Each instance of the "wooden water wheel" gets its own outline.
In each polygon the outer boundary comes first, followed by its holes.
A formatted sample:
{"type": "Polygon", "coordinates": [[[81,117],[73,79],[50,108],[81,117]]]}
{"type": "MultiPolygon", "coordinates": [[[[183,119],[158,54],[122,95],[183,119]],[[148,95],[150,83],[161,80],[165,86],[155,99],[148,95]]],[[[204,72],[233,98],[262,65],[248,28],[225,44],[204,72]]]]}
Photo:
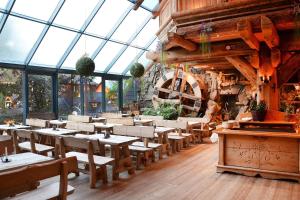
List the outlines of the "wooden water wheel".
{"type": "Polygon", "coordinates": [[[171,103],[181,105],[185,113],[190,113],[194,114],[194,115],[198,113],[201,107],[202,101],[202,94],[201,89],[205,89],[205,85],[203,80],[199,78],[195,78],[190,72],[185,72],[184,67],[180,66],[173,71],[169,72],[160,78],[155,86],[152,99],[153,104],[156,109],[160,104],[165,103],[171,103]]]}

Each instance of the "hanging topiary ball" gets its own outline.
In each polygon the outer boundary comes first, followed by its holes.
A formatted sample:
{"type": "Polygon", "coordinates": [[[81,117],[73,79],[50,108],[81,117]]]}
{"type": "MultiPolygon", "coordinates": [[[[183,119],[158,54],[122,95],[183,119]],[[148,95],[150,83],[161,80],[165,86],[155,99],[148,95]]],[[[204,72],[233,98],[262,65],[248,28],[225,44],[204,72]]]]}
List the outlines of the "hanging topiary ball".
{"type": "Polygon", "coordinates": [[[84,76],[88,76],[92,75],[95,69],[95,65],[94,61],[90,58],[86,56],[82,56],[76,63],[76,70],[79,75],[84,76]]]}
{"type": "Polygon", "coordinates": [[[130,70],[130,74],[135,78],[139,78],[144,75],[145,70],[143,65],[137,62],[138,63],[134,63],[131,67],[130,70]]]}

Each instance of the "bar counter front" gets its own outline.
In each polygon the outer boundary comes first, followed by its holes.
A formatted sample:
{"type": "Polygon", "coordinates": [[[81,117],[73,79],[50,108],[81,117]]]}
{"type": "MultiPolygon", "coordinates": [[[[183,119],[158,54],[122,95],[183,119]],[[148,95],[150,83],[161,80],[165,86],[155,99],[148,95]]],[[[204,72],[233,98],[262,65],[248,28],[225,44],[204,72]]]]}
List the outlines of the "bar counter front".
{"type": "Polygon", "coordinates": [[[273,130],[275,131],[270,130],[224,129],[219,129],[214,131],[219,137],[219,159],[217,167],[217,172],[232,172],[250,176],[254,176],[259,175],[264,178],[275,179],[290,179],[300,182],[300,134],[283,131],[273,130]]]}

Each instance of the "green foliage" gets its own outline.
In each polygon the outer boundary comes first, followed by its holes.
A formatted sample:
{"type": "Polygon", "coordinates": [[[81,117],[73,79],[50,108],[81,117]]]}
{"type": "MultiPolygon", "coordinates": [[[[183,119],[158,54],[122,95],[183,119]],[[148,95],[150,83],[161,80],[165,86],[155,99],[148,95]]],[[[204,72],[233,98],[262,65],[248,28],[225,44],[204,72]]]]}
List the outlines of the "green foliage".
{"type": "Polygon", "coordinates": [[[148,107],[144,109],[143,115],[147,115],[156,116],[158,114],[156,109],[152,107],[148,107]]]}
{"type": "Polygon", "coordinates": [[[145,108],[143,115],[147,115],[158,116],[156,115],[162,116],[166,120],[176,120],[179,116],[182,110],[182,108],[183,107],[168,103],[164,103],[160,105],[158,109],[155,109],[152,107],[145,108]]]}
{"type": "Polygon", "coordinates": [[[84,56],[80,58],[76,63],[76,71],[77,71],[79,75],[84,76],[88,76],[92,75],[95,69],[95,65],[94,61],[90,58],[86,56],[84,56]]]}
{"type": "Polygon", "coordinates": [[[134,78],[138,78],[142,77],[145,71],[144,66],[142,64],[138,63],[134,63],[131,67],[130,69],[130,73],[134,78]]]}
{"type": "Polygon", "coordinates": [[[265,102],[266,101],[260,101],[260,102],[258,105],[256,100],[252,100],[250,103],[250,111],[254,111],[263,112],[267,110],[267,106],[265,102]]]}
{"type": "Polygon", "coordinates": [[[250,101],[250,106],[249,107],[250,111],[256,111],[257,105],[257,101],[254,99],[250,101]]]}

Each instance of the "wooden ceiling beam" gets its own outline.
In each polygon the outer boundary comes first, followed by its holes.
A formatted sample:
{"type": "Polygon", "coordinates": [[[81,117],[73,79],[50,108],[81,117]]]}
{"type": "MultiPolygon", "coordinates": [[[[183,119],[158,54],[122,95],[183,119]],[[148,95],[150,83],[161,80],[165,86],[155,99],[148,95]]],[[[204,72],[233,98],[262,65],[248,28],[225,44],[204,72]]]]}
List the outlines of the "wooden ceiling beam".
{"type": "Polygon", "coordinates": [[[277,68],[281,62],[281,51],[277,48],[272,48],[271,51],[271,64],[273,68],[277,68]]]}
{"type": "Polygon", "coordinates": [[[133,8],[133,10],[137,10],[141,5],[144,1],[145,0],[137,0],[135,3],[135,4],[133,8]]]}
{"type": "Polygon", "coordinates": [[[147,52],[146,56],[147,58],[156,62],[172,63],[189,62],[203,60],[209,60],[219,58],[221,57],[243,55],[249,55],[253,54],[255,50],[250,49],[243,41],[226,41],[228,42],[224,42],[212,44],[209,52],[203,52],[200,47],[196,51],[190,52],[186,50],[181,48],[179,49],[170,50],[166,52],[164,52],[163,56],[161,56],[161,52],[147,52]]]}
{"type": "Polygon", "coordinates": [[[276,28],[273,23],[269,18],[265,16],[261,16],[261,28],[264,40],[268,46],[268,47],[272,49],[273,48],[278,46],[279,44],[279,36],[277,32],[276,28]]]}
{"type": "Polygon", "coordinates": [[[259,69],[260,65],[260,61],[259,54],[257,51],[255,53],[249,56],[249,62],[254,68],[259,69]]]}
{"type": "Polygon", "coordinates": [[[248,20],[244,20],[237,23],[237,30],[239,33],[240,37],[244,40],[246,44],[248,44],[250,48],[257,50],[259,50],[260,45],[258,40],[257,39],[254,35],[252,31],[252,27],[250,21],[248,20]]]}
{"type": "Polygon", "coordinates": [[[169,32],[168,35],[168,42],[169,43],[165,44],[165,50],[168,50],[174,47],[178,46],[183,48],[187,50],[188,51],[193,51],[197,50],[198,47],[197,44],[194,43],[190,41],[185,39],[177,34],[172,32],[169,32]]]}
{"type": "Polygon", "coordinates": [[[225,58],[227,59],[227,61],[231,63],[247,80],[249,80],[252,85],[256,85],[257,81],[257,74],[255,70],[248,62],[248,61],[243,58],[239,56],[229,56],[225,58]]]}
{"type": "Polygon", "coordinates": [[[280,87],[282,84],[287,83],[292,76],[299,71],[300,67],[300,54],[296,53],[298,54],[294,54],[290,59],[288,59],[286,63],[280,66],[278,75],[279,73],[280,75],[278,77],[278,86],[280,87]]]}

